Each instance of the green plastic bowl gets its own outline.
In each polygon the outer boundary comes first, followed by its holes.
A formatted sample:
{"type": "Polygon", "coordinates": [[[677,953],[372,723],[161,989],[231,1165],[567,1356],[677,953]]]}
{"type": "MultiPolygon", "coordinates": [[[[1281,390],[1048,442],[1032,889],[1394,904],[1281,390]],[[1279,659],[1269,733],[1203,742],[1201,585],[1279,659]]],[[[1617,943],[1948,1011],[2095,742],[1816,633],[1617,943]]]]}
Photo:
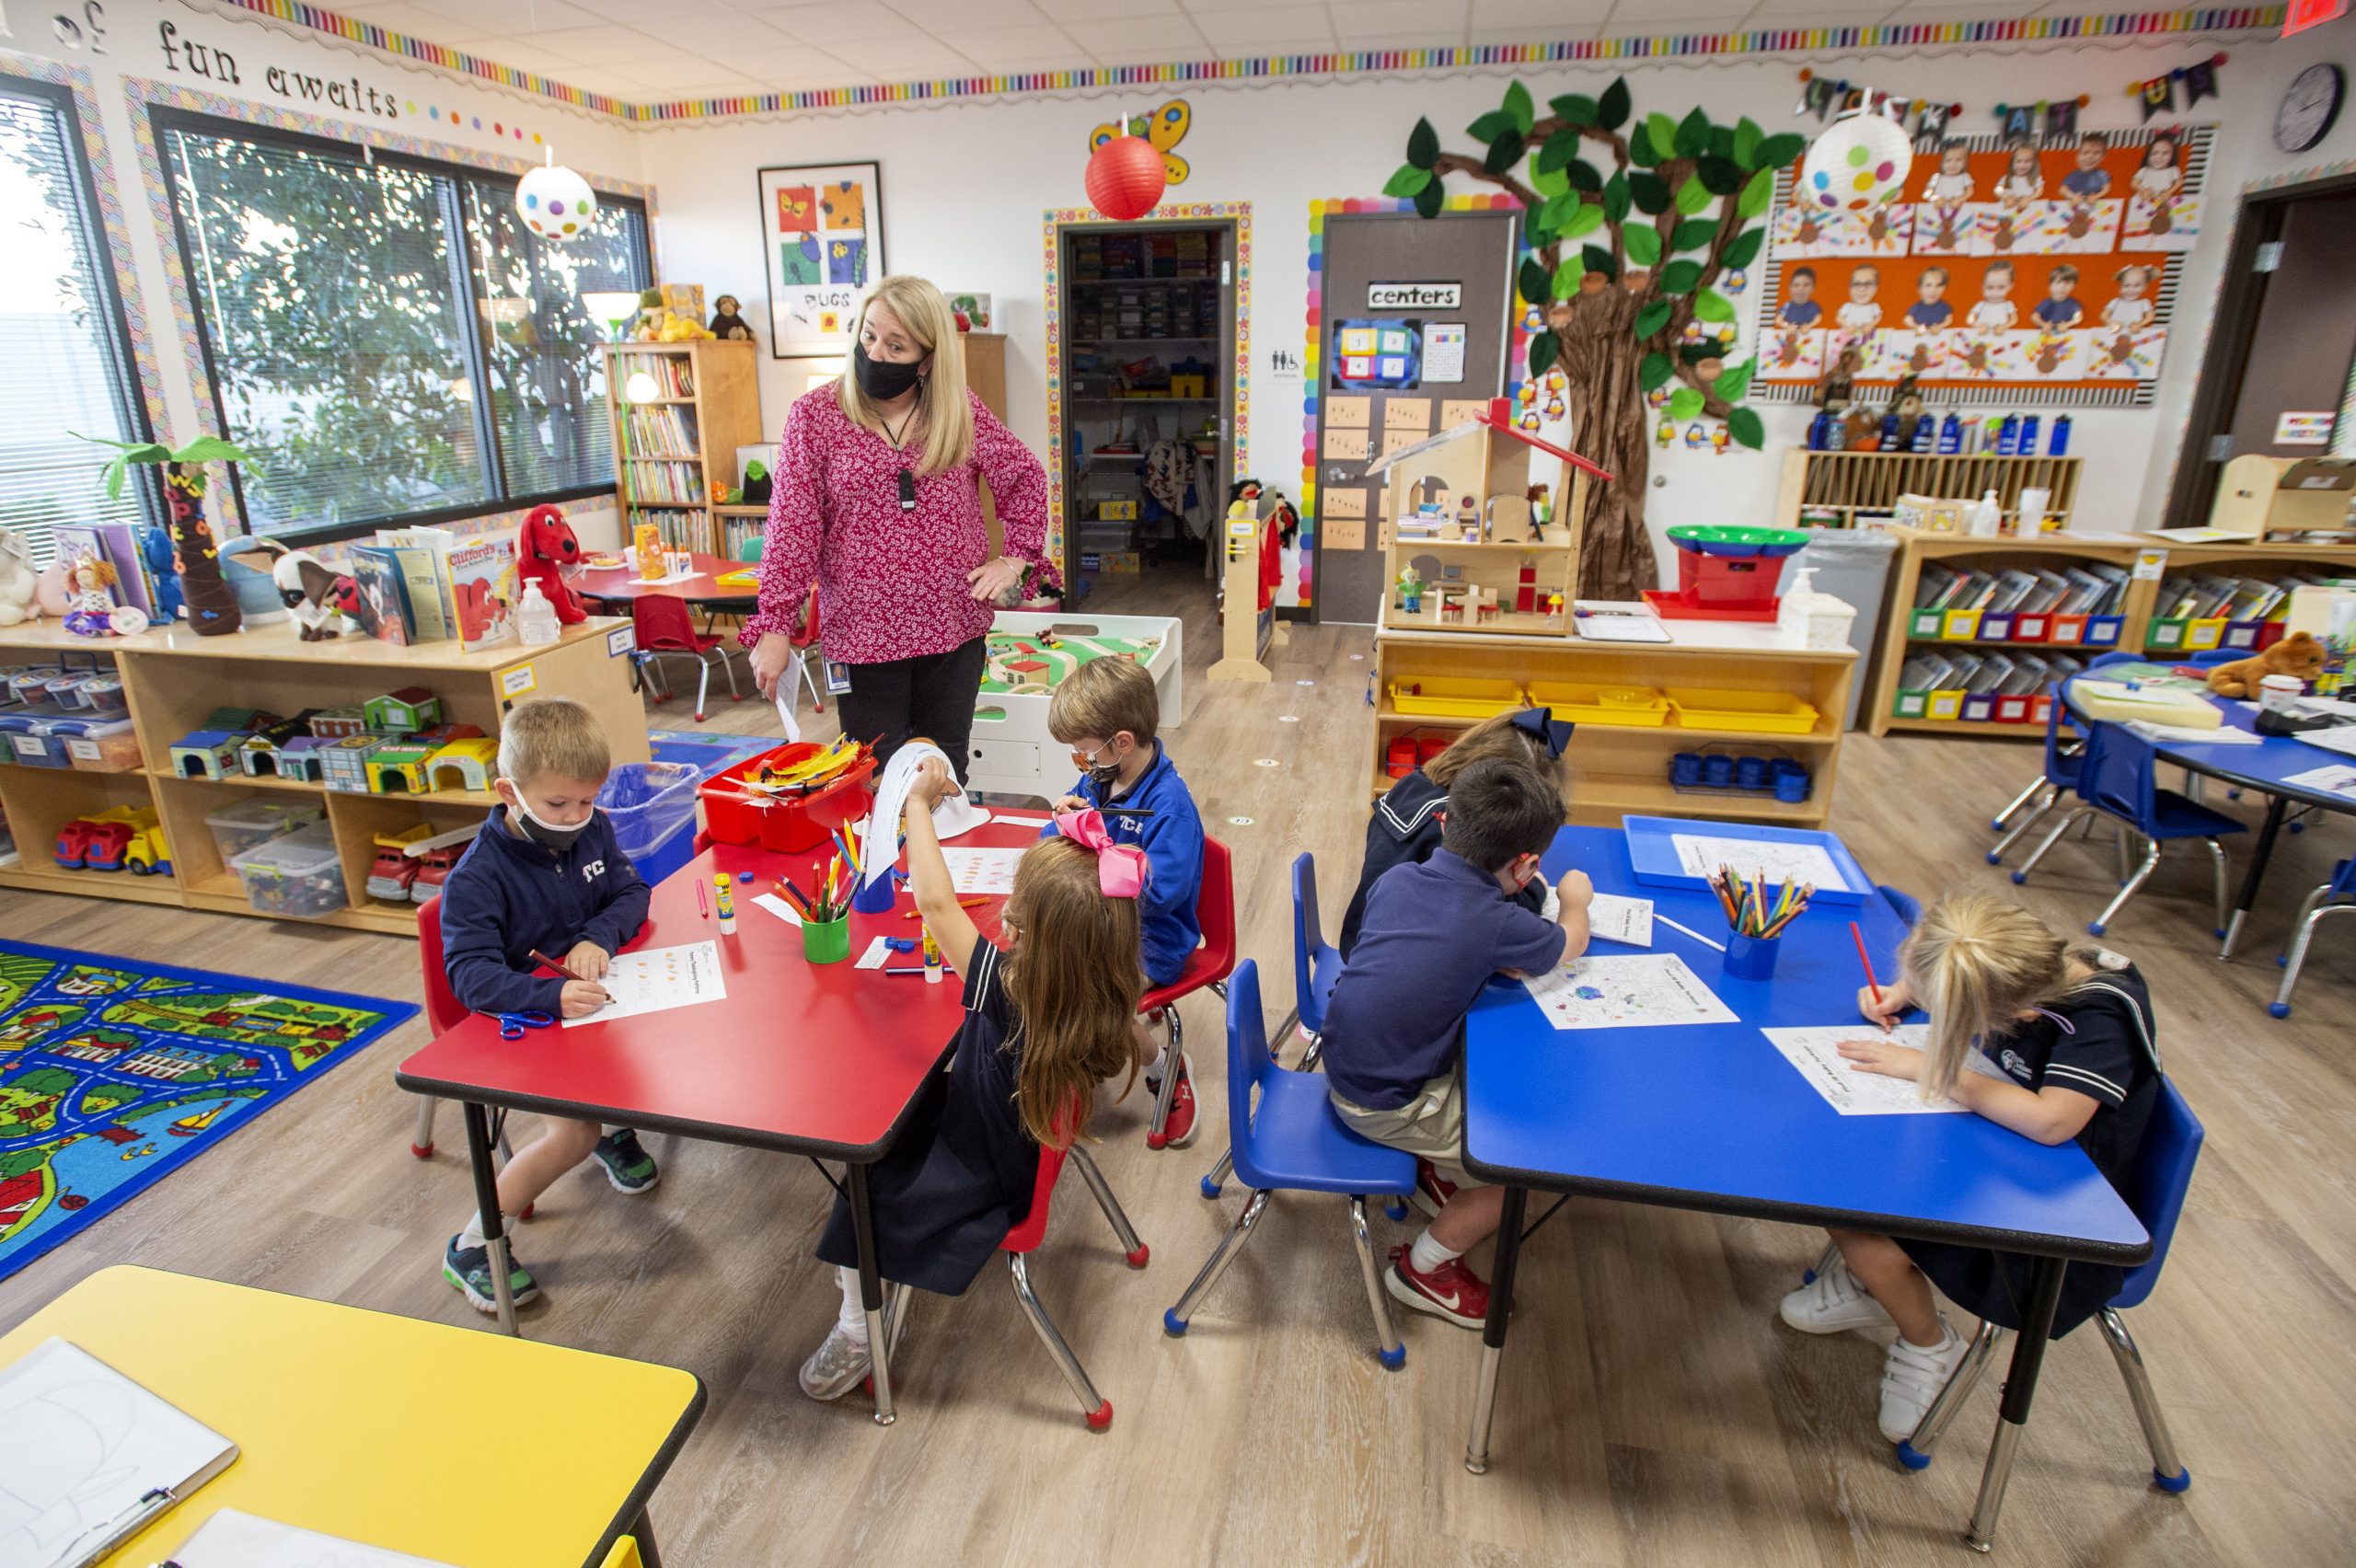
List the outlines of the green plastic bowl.
{"type": "Polygon", "coordinates": [[[1796,552],[1808,544],[1808,536],[1800,530],[1743,525],[1684,525],[1669,527],[1666,535],[1679,548],[1709,555],[1731,557],[1779,557],[1796,552]]]}

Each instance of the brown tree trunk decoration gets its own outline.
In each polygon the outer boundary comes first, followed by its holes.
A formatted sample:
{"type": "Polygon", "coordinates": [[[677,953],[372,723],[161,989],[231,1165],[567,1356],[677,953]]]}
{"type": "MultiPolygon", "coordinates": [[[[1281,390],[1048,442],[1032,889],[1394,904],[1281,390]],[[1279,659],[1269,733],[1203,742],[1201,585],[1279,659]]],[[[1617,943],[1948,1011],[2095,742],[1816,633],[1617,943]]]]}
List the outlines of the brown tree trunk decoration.
{"type": "Polygon", "coordinates": [[[1649,471],[1646,406],[1638,375],[1646,347],[1632,333],[1639,299],[1616,285],[1558,304],[1549,317],[1558,334],[1572,429],[1571,448],[1614,476],[1611,483],[1591,482],[1577,579],[1581,598],[1634,600],[1658,582],[1657,559],[1643,514],[1649,471]]]}
{"type": "Polygon", "coordinates": [[[164,489],[169,513],[169,530],[181,580],[187,616],[197,636],[231,634],[242,628],[242,611],[234,591],[225,581],[218,559],[218,546],[203,510],[208,479],[202,464],[166,463],[164,489]]]}

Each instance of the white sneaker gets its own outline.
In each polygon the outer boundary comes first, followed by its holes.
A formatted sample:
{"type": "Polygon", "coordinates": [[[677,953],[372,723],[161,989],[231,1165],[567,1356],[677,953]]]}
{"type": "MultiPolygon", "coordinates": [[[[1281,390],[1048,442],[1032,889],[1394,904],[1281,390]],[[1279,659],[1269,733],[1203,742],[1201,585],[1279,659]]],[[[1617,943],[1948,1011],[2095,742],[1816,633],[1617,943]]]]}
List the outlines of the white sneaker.
{"type": "Polygon", "coordinates": [[[837,1323],[799,1370],[799,1383],[804,1393],[814,1400],[828,1401],[837,1399],[860,1383],[872,1369],[869,1344],[854,1339],[837,1323]]]}
{"type": "Polygon", "coordinates": [[[1783,1320],[1796,1331],[1815,1334],[1830,1334],[1858,1329],[1881,1329],[1894,1326],[1888,1313],[1854,1276],[1843,1260],[1836,1254],[1828,1267],[1819,1272],[1817,1278],[1783,1297],[1778,1309],[1783,1320]]]}
{"type": "Polygon", "coordinates": [[[1956,1333],[1942,1316],[1940,1321],[1946,1338],[1937,1347],[1911,1345],[1901,1335],[1888,1348],[1881,1386],[1879,1425],[1883,1435],[1893,1444],[1909,1439],[1967,1356],[1970,1342],[1956,1333]]]}

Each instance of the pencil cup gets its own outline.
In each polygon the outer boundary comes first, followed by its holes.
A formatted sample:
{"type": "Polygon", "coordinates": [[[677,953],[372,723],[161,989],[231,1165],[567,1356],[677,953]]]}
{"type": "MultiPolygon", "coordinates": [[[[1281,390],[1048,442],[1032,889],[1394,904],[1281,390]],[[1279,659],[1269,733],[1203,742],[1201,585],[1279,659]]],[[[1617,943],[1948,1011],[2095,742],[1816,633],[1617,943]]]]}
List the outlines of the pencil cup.
{"type": "Polygon", "coordinates": [[[1761,939],[1729,931],[1723,966],[1726,974],[1744,980],[1763,981],[1772,978],[1780,947],[1780,936],[1761,939]]]}
{"type": "Polygon", "coordinates": [[[877,876],[872,882],[862,882],[855,885],[850,905],[853,910],[864,914],[888,913],[895,905],[895,880],[890,874],[877,876]]]}
{"type": "Polygon", "coordinates": [[[804,957],[813,963],[833,963],[846,961],[849,954],[849,920],[847,917],[825,923],[806,921],[801,927],[804,957]]]}

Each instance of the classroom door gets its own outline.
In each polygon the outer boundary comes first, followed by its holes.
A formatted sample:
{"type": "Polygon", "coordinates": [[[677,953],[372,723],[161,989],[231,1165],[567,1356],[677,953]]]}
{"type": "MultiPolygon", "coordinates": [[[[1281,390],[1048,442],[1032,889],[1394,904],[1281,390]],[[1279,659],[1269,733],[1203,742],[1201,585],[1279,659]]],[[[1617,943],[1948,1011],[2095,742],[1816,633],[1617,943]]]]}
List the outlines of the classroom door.
{"type": "Polygon", "coordinates": [[[1486,401],[1504,391],[1519,216],[1512,212],[1447,213],[1428,220],[1410,213],[1328,216],[1323,232],[1319,412],[1314,439],[1318,471],[1314,619],[1376,623],[1388,585],[1383,546],[1381,478],[1367,479],[1365,469],[1384,449],[1386,438],[1426,435],[1457,421],[1444,418],[1449,401],[1486,401]]]}
{"type": "Polygon", "coordinates": [[[2344,194],[2292,203],[2285,213],[2278,265],[2264,280],[2264,293],[2231,429],[2233,455],[2258,454],[2292,458],[2321,455],[2349,382],[2351,357],[2356,357],[2356,271],[2348,262],[2356,253],[2356,194],[2344,194]],[[2308,414],[2305,420],[2285,421],[2285,414],[2308,414]]]}

